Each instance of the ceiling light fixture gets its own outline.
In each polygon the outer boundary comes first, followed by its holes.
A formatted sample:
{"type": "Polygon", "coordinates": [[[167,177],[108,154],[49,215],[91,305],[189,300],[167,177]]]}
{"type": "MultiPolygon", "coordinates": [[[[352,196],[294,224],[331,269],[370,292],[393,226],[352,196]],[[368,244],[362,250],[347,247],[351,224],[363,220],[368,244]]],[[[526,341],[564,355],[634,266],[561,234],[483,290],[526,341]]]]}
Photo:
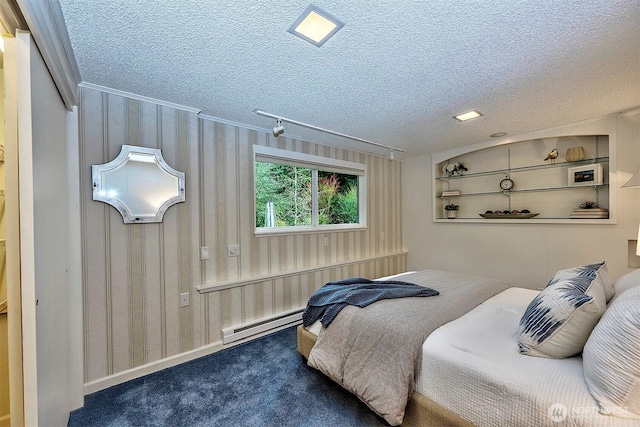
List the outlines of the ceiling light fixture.
{"type": "Polygon", "coordinates": [[[506,136],[508,134],[505,132],[498,132],[490,135],[490,137],[494,138],[506,136]]]}
{"type": "Polygon", "coordinates": [[[314,5],[309,5],[301,15],[294,22],[287,31],[319,47],[320,47],[339,30],[344,26],[344,23],[333,16],[314,5]]]}
{"type": "Polygon", "coordinates": [[[479,117],[483,115],[482,113],[476,110],[474,110],[458,115],[454,116],[453,118],[461,122],[462,122],[475,118],[479,117]]]}
{"type": "Polygon", "coordinates": [[[391,151],[392,156],[394,151],[399,152],[406,153],[406,150],[370,141],[338,132],[294,120],[263,111],[259,109],[254,109],[253,112],[258,115],[275,119],[277,120],[278,126],[272,130],[276,137],[276,128],[281,127],[283,133],[284,129],[281,125],[281,122],[285,122],[311,129],[327,133],[349,139],[384,148],[391,151]]]}
{"type": "Polygon", "coordinates": [[[284,133],[284,128],[281,123],[281,119],[279,118],[277,118],[277,125],[272,130],[273,135],[276,137],[277,137],[284,133]]]}

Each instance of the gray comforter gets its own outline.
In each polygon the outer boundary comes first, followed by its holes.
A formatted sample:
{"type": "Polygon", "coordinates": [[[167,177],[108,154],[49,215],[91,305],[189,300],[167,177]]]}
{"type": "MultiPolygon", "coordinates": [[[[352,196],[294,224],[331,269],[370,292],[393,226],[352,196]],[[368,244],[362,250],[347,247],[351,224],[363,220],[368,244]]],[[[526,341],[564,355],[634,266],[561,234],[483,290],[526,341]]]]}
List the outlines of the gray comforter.
{"type": "Polygon", "coordinates": [[[489,298],[510,287],[510,285],[491,279],[435,270],[425,270],[401,276],[403,281],[430,287],[439,291],[441,295],[428,298],[408,298],[380,301],[363,308],[348,306],[343,309],[327,329],[322,329],[308,359],[309,366],[316,368],[357,396],[391,425],[400,425],[403,419],[405,407],[413,390],[415,373],[420,365],[421,347],[428,335],[440,326],[461,316],[489,298]]]}

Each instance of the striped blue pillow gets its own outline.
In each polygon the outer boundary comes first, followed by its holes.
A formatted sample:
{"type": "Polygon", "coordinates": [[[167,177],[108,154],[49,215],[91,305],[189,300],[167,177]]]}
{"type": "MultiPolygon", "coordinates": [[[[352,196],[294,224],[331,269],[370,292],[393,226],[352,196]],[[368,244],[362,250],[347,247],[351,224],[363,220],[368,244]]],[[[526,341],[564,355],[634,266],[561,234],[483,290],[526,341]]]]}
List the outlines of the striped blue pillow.
{"type": "Polygon", "coordinates": [[[576,277],[585,277],[593,280],[597,280],[599,285],[603,287],[605,293],[605,297],[607,302],[614,296],[615,292],[613,284],[609,280],[606,262],[604,262],[559,270],[549,282],[547,286],[552,285],[557,282],[564,279],[568,279],[576,277]]]}
{"type": "Polygon", "coordinates": [[[559,271],[543,291],[530,303],[520,321],[518,334],[519,338],[519,349],[521,353],[533,356],[553,358],[563,358],[573,356],[581,352],[591,332],[606,309],[606,299],[604,287],[599,279],[598,271],[605,263],[559,271]],[[569,270],[573,270],[573,275],[569,274],[569,270]]]}

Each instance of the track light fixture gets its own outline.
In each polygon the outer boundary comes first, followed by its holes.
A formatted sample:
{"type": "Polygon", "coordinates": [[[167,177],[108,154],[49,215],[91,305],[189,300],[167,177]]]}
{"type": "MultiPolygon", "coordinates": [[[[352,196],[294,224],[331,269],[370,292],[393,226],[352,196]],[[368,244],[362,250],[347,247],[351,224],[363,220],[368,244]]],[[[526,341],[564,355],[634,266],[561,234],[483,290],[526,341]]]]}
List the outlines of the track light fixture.
{"type": "Polygon", "coordinates": [[[396,147],[381,144],[345,134],[294,120],[263,111],[259,109],[254,109],[253,112],[258,115],[265,117],[274,118],[277,120],[277,126],[272,129],[273,134],[277,137],[283,133],[284,129],[281,123],[282,121],[318,131],[327,133],[341,137],[350,139],[372,145],[390,150],[390,159],[395,159],[394,152],[406,153],[406,150],[396,147]]]}
{"type": "Polygon", "coordinates": [[[277,120],[277,125],[272,130],[274,136],[277,137],[284,133],[284,128],[281,123],[281,119],[279,117],[277,120]]]}

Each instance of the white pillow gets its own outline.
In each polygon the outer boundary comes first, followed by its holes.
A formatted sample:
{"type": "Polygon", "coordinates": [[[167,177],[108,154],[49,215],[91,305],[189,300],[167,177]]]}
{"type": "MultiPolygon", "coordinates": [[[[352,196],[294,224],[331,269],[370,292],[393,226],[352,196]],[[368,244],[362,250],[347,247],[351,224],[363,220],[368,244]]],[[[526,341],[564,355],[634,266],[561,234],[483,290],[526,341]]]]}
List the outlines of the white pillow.
{"type": "Polygon", "coordinates": [[[532,356],[555,358],[565,358],[579,354],[593,329],[606,309],[607,296],[615,293],[608,282],[606,264],[602,262],[558,271],[550,281],[546,288],[531,302],[520,321],[519,330],[519,352],[532,356]]]}
{"type": "Polygon", "coordinates": [[[621,277],[614,283],[615,295],[614,299],[625,291],[632,288],[636,286],[640,286],[640,269],[636,269],[631,272],[626,274],[621,277]]]}
{"type": "Polygon", "coordinates": [[[585,379],[591,393],[600,406],[600,413],[626,418],[640,419],[640,286],[635,286],[620,295],[612,302],[600,321],[594,329],[584,348],[583,357],[583,366],[585,379]]]}

